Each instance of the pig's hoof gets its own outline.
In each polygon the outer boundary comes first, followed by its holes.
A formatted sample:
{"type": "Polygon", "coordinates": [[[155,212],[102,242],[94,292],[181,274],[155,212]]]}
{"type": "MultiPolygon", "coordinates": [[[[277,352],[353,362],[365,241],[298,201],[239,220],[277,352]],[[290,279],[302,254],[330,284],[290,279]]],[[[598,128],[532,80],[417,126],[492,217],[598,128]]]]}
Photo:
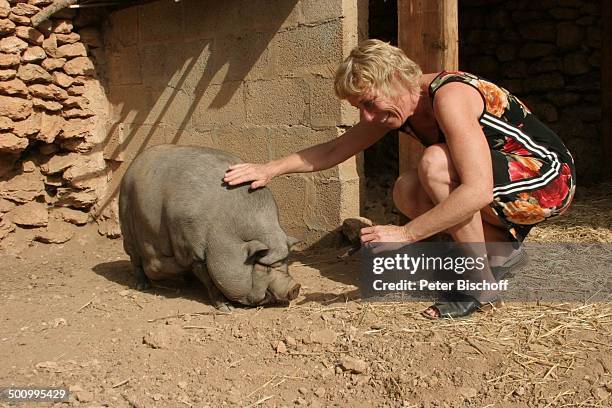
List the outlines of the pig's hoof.
{"type": "Polygon", "coordinates": [[[137,280],[137,287],[136,285],[137,290],[141,291],[145,291],[151,288],[151,284],[149,279],[145,276],[143,277],[138,277],[137,280]]]}
{"type": "Polygon", "coordinates": [[[225,313],[231,313],[234,308],[232,305],[222,302],[224,303],[219,303],[215,305],[216,309],[220,312],[225,313]]]}

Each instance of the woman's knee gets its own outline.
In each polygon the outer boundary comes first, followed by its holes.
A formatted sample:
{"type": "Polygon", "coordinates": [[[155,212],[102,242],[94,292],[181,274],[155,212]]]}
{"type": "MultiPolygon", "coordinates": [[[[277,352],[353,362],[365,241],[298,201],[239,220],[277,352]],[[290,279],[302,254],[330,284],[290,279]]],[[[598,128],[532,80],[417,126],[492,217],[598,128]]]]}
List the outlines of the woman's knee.
{"type": "Polygon", "coordinates": [[[451,161],[450,155],[445,145],[441,144],[436,144],[426,148],[419,163],[418,170],[418,174],[420,182],[425,185],[430,185],[433,183],[451,183],[454,170],[451,161]]]}
{"type": "Polygon", "coordinates": [[[403,213],[409,217],[414,217],[420,215],[424,203],[422,203],[424,193],[416,170],[414,170],[401,174],[395,182],[393,189],[393,200],[396,207],[403,213]]]}

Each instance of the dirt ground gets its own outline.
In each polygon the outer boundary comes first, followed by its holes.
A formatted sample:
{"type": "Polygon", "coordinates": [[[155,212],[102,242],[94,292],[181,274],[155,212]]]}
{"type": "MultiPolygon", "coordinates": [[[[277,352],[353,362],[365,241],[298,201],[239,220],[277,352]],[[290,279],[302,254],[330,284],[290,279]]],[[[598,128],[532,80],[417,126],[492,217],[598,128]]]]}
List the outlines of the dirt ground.
{"type": "MultiPolygon", "coordinates": [[[[359,267],[354,260],[339,260],[340,248],[294,253],[289,271],[302,285],[301,295],[288,307],[238,308],[229,315],[218,314],[208,303],[199,283],[167,282],[147,292],[137,292],[120,239],[110,240],[99,236],[94,225],[80,228],[73,239],[63,245],[25,244],[33,231],[17,230],[11,244],[0,252],[1,277],[0,284],[0,386],[40,386],[67,387],[72,391],[68,403],[25,403],[17,406],[142,407],[329,407],[612,407],[612,307],[610,303],[511,303],[498,310],[455,321],[430,321],[419,316],[427,304],[366,302],[360,300],[356,279],[359,267]]],[[[565,235],[568,240],[606,242],[612,231],[612,200],[607,193],[596,199],[584,193],[577,201],[575,215],[534,232],[534,239],[544,240],[565,235]],[[591,211],[597,211],[605,217],[591,222],[591,211]]]]}

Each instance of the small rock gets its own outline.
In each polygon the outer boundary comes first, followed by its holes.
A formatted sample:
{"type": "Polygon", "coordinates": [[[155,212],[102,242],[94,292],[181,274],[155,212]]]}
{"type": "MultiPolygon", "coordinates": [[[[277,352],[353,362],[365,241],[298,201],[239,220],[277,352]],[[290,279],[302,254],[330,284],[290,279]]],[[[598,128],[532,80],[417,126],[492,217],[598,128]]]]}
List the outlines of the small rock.
{"type": "Polygon", "coordinates": [[[521,386],[514,391],[514,393],[515,395],[521,397],[519,396],[523,396],[525,393],[525,387],[521,386]]]}
{"type": "Polygon", "coordinates": [[[298,387],[298,392],[303,395],[306,395],[308,393],[308,389],[305,387],[300,387],[299,389],[298,387]]]}
{"type": "Polygon", "coordinates": [[[66,242],[70,240],[74,235],[74,231],[68,230],[58,230],[54,229],[38,232],[34,237],[34,241],[50,244],[61,244],[66,242]]]}
{"type": "Polygon", "coordinates": [[[459,390],[460,395],[467,399],[472,398],[474,398],[478,393],[476,389],[469,387],[461,387],[459,390]]]}
{"type": "Polygon", "coordinates": [[[284,342],[283,341],[279,341],[275,349],[277,353],[284,354],[288,351],[286,346],[284,342]]]}
{"type": "Polygon", "coordinates": [[[181,389],[185,390],[186,389],[188,384],[186,383],[188,382],[183,381],[179,381],[177,384],[177,386],[181,389]]]}
{"type": "Polygon", "coordinates": [[[296,404],[299,405],[305,406],[307,405],[307,401],[304,399],[300,397],[298,397],[295,401],[296,404]]]}
{"type": "Polygon", "coordinates": [[[598,388],[594,388],[591,392],[594,397],[598,400],[603,401],[607,401],[610,396],[611,393],[606,390],[606,388],[602,387],[596,387],[598,388]]]}
{"type": "Polygon", "coordinates": [[[8,214],[13,223],[20,225],[35,227],[47,226],[49,220],[48,216],[47,205],[35,202],[31,202],[17,207],[10,211],[8,214]]]}
{"type": "Polygon", "coordinates": [[[325,388],[321,387],[317,387],[319,388],[315,389],[314,393],[317,397],[322,398],[325,394],[325,388]]]}
{"type": "Polygon", "coordinates": [[[86,391],[80,391],[75,393],[75,396],[78,401],[84,403],[90,402],[94,399],[93,393],[86,391]]]}
{"type": "Polygon", "coordinates": [[[56,328],[60,326],[64,326],[68,324],[67,323],[66,319],[62,318],[55,318],[53,322],[53,327],[56,328]]]}
{"type": "Polygon", "coordinates": [[[331,344],[335,342],[337,336],[336,333],[331,330],[326,328],[318,331],[310,332],[310,339],[313,343],[324,344],[331,344]]]}
{"type": "Polygon", "coordinates": [[[297,347],[297,342],[294,338],[290,336],[286,336],[285,338],[285,342],[287,345],[288,346],[293,348],[297,347]]]}
{"type": "Polygon", "coordinates": [[[365,361],[348,356],[340,359],[340,365],[344,371],[348,371],[352,373],[358,374],[362,373],[366,371],[368,367],[368,365],[365,361]]]}
{"type": "Polygon", "coordinates": [[[360,242],[360,231],[362,228],[369,227],[373,225],[372,221],[366,218],[362,217],[357,217],[353,218],[348,218],[343,221],[342,227],[342,231],[345,237],[352,243],[356,243],[360,242]]]}

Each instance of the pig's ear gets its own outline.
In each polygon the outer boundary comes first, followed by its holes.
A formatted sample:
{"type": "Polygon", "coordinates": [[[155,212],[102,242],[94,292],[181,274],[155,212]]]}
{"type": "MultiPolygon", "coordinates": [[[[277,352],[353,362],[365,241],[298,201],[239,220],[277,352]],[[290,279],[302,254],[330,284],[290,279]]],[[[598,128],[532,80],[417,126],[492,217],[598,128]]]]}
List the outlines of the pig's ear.
{"type": "Polygon", "coordinates": [[[270,248],[260,241],[256,240],[252,240],[245,243],[245,249],[247,253],[247,257],[250,258],[254,255],[259,252],[268,250],[270,248]]]}
{"type": "Polygon", "coordinates": [[[288,249],[284,246],[280,246],[269,250],[266,254],[257,261],[261,264],[272,266],[277,266],[288,257],[289,253],[288,249]]]}
{"type": "Polygon", "coordinates": [[[292,247],[300,242],[300,240],[296,238],[291,236],[287,236],[287,240],[288,248],[291,249],[292,247]]]}

